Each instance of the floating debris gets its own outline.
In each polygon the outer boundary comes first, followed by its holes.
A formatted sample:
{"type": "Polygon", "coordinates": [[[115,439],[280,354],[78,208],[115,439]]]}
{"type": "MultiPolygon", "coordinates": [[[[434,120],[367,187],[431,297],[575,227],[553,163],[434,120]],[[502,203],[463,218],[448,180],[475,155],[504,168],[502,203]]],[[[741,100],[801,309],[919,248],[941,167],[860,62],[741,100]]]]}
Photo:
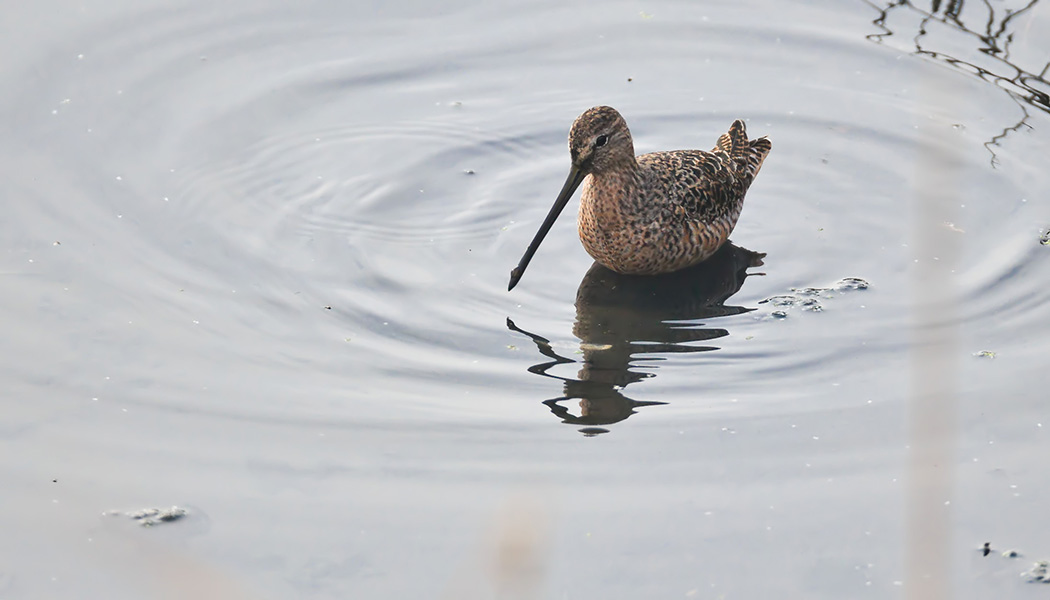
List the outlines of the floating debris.
{"type": "Polygon", "coordinates": [[[780,309],[773,311],[770,316],[778,318],[782,318],[787,316],[785,309],[796,308],[811,312],[822,312],[824,308],[819,299],[832,299],[842,293],[855,290],[866,290],[870,284],[864,279],[856,277],[846,277],[837,281],[830,287],[806,287],[790,288],[791,294],[776,295],[761,300],[758,304],[769,304],[780,309]]]}
{"type": "Polygon", "coordinates": [[[1021,574],[1030,583],[1039,583],[1050,584],[1050,561],[1044,561],[1037,561],[1032,568],[1033,569],[1021,574]]]}
{"type": "MultiPolygon", "coordinates": [[[[1002,551],[1000,554],[1002,558],[1013,559],[1021,557],[1023,555],[1020,551],[1013,549],[1002,551]]],[[[992,548],[990,542],[985,542],[982,548],[979,549],[985,557],[989,556],[992,552],[996,552],[998,551],[992,548]]]]}
{"type": "Polygon", "coordinates": [[[474,170],[472,169],[466,169],[462,172],[466,175],[474,175],[476,174],[474,170]]]}
{"type": "Polygon", "coordinates": [[[1040,238],[1040,244],[1047,246],[1050,246],[1050,227],[1043,232],[1040,238]]]}
{"type": "Polygon", "coordinates": [[[808,297],[801,297],[793,295],[778,295],[764,299],[758,303],[763,304],[767,303],[773,306],[791,308],[796,307],[813,312],[819,312],[823,310],[822,306],[816,298],[808,297]]]}
{"type": "Polygon", "coordinates": [[[801,288],[791,288],[792,291],[799,295],[806,296],[819,296],[827,294],[831,292],[831,288],[809,287],[805,287],[801,288]]]}
{"type": "Polygon", "coordinates": [[[823,308],[819,301],[813,298],[804,298],[798,305],[804,310],[812,312],[821,312],[823,308]]]}
{"type": "Polygon", "coordinates": [[[108,516],[125,516],[137,521],[142,527],[151,527],[163,523],[176,521],[184,517],[188,514],[186,510],[177,506],[173,506],[165,509],[155,508],[147,508],[134,511],[123,512],[115,510],[103,513],[108,516]]]}
{"type": "Polygon", "coordinates": [[[864,279],[856,277],[847,277],[841,279],[833,285],[834,289],[838,291],[861,290],[867,290],[870,284],[864,279]]]}
{"type": "Polygon", "coordinates": [[[978,352],[973,353],[973,356],[979,358],[985,358],[992,359],[996,358],[997,354],[993,351],[982,350],[978,352]]]}

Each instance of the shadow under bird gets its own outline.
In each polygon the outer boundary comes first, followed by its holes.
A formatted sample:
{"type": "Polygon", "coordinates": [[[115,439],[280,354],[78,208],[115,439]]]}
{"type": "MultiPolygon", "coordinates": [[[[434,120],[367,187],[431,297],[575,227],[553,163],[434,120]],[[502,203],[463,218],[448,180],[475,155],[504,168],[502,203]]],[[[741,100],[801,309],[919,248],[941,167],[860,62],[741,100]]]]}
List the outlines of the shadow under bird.
{"type": "Polygon", "coordinates": [[[740,215],[745,195],[772,147],[767,136],[749,141],[743,120],[735,120],[727,133],[721,135],[712,151],[682,150],[648,153],[635,157],[632,137],[624,118],[612,107],[600,106],[586,110],[574,122],[569,133],[570,171],[556,201],[511,276],[508,291],[516,286],[539,246],[578,187],[583,186],[578,223],[579,236],[587,252],[601,265],[621,274],[650,275],[674,272],[699,263],[714,254],[727,240],[740,215]]]}

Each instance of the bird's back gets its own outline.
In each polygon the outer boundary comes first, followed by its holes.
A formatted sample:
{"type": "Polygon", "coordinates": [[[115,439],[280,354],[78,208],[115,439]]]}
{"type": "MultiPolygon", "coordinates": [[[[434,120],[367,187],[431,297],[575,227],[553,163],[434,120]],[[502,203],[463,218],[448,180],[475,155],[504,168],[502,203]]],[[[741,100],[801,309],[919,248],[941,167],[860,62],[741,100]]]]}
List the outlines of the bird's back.
{"type": "Polygon", "coordinates": [[[638,161],[650,192],[647,198],[663,205],[661,212],[670,211],[680,218],[712,225],[729,220],[725,225],[731,230],[740,212],[746,191],[754,180],[771,148],[770,140],[764,137],[748,141],[744,121],[738,120],[733,123],[728,132],[721,135],[712,151],[682,150],[650,153],[639,156],[638,161]]]}

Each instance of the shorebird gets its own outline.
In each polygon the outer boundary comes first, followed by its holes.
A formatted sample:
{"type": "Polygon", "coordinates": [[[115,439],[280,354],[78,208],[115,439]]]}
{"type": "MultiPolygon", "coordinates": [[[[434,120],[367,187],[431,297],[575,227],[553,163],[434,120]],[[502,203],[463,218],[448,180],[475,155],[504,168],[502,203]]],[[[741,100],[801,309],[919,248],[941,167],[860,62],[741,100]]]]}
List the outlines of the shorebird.
{"type": "Polygon", "coordinates": [[[721,135],[712,151],[682,150],[648,153],[636,157],[629,128],[619,112],[605,105],[586,110],[574,122],[569,133],[570,171],[556,201],[516,268],[512,270],[508,291],[514,288],[547,233],[578,187],[583,187],[577,230],[585,249],[598,263],[622,274],[650,275],[673,272],[697,264],[715,253],[727,240],[738,219],[746,193],[772,146],[767,136],[749,141],[743,120],[735,120],[726,133],[721,135]]]}

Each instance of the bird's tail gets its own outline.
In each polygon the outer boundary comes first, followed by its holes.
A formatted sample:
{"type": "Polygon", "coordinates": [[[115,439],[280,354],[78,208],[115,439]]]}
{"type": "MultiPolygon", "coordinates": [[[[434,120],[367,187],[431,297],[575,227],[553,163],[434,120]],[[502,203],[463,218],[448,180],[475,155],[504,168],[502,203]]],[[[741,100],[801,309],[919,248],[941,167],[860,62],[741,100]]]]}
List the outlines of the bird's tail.
{"type": "Polygon", "coordinates": [[[771,141],[766,136],[748,141],[745,122],[737,119],[730,127],[728,132],[719,137],[715,150],[727,153],[735,164],[739,173],[745,177],[749,182],[755,178],[772,146],[771,141]]]}

